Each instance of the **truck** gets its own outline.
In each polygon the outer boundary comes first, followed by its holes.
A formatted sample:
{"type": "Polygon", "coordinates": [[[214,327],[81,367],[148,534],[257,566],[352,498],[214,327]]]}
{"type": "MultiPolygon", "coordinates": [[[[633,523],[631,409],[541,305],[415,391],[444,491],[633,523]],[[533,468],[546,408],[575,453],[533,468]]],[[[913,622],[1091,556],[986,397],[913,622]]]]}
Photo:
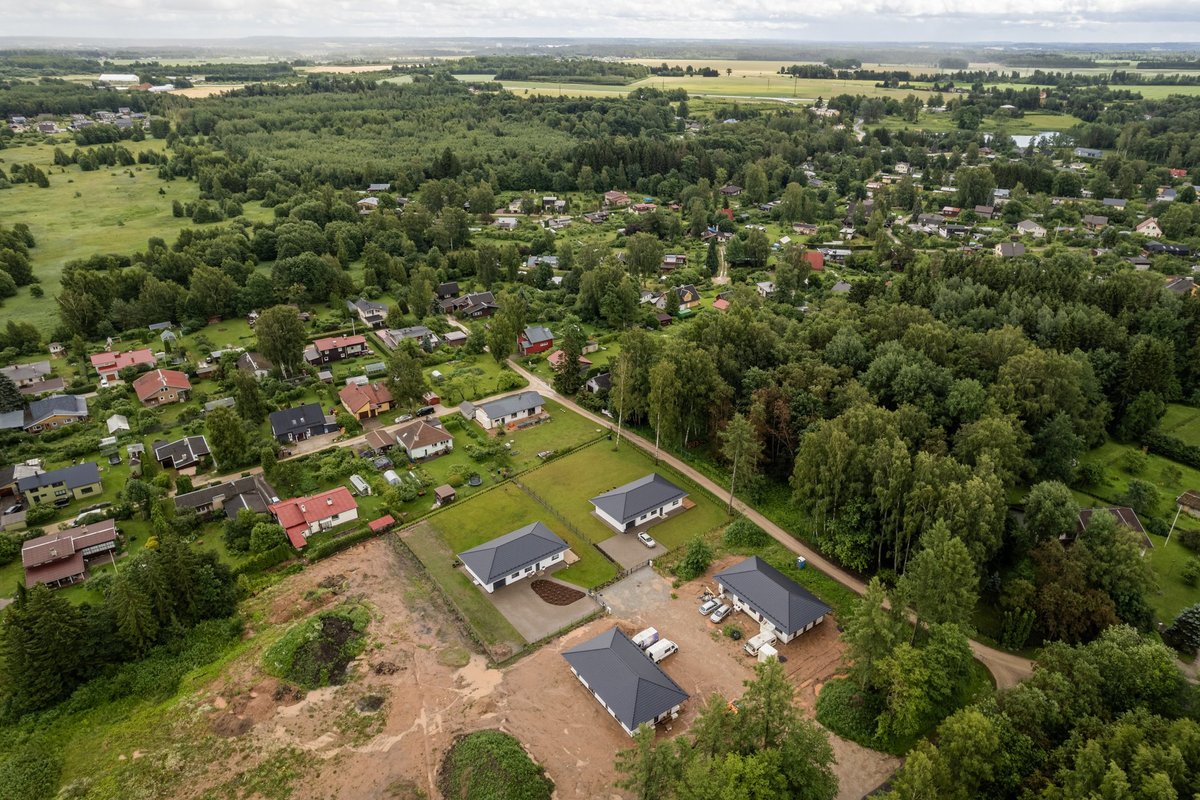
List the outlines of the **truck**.
{"type": "Polygon", "coordinates": [[[644,650],[654,644],[659,640],[659,634],[655,628],[651,627],[641,631],[632,637],[631,641],[641,649],[644,650]]]}
{"type": "Polygon", "coordinates": [[[646,650],[646,654],[652,662],[656,663],[660,662],[678,650],[677,645],[670,640],[662,639],[652,645],[646,650]]]}
{"type": "Polygon", "coordinates": [[[776,641],[776,637],[774,633],[769,631],[763,631],[748,640],[744,646],[744,651],[751,656],[757,656],[761,648],[765,645],[770,645],[776,641]]]}

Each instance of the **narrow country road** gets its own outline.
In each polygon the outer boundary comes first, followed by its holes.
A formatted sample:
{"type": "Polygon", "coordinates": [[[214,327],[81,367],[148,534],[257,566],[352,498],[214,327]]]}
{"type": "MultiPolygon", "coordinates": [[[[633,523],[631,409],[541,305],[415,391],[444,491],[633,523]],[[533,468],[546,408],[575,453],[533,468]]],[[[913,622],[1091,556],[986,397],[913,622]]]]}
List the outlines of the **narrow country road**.
{"type": "MultiPolygon", "coordinates": [[[[805,557],[809,564],[860,595],[867,589],[863,582],[803,544],[781,527],[744,502],[734,498],[733,507],[794,553],[805,557]]],[[[1032,673],[1033,664],[1030,660],[992,648],[972,639],[970,643],[974,654],[990,671],[998,688],[1010,688],[1032,673]]],[[[613,421],[583,409],[569,398],[559,395],[549,383],[510,359],[508,363],[519,374],[529,380],[532,387],[575,412],[602,426],[613,427],[613,421]]],[[[728,496],[728,488],[720,485],[678,458],[660,449],[659,458],[720,499],[728,496]]],[[[621,438],[649,453],[654,453],[654,444],[638,434],[622,431],[621,438]]]]}

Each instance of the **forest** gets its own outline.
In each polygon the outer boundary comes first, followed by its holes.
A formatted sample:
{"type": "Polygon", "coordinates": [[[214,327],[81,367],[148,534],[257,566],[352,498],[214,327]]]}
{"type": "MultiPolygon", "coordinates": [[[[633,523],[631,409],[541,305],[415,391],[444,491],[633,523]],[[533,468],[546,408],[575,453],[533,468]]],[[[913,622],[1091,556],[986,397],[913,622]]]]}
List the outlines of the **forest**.
{"type": "MultiPolygon", "coordinates": [[[[162,149],[132,155],[123,134],[99,125],[62,142],[46,182],[64,181],[64,170],[150,166],[162,181],[195,183],[200,199],[174,205],[181,231],[151,239],[137,252],[99,253],[64,264],[53,331],[9,324],[0,341],[13,358],[53,340],[69,344],[75,358],[109,336],[135,336],[166,316],[188,331],[283,304],[339,308],[358,295],[394,301],[389,323],[430,321],[435,287],[446,282],[496,293],[498,314],[471,334],[500,363],[513,354],[517,334],[532,323],[593,332],[615,347],[609,391],[586,397],[581,373],[555,375],[556,387],[724,479],[736,463],[738,495],[787,521],[794,535],[871,584],[845,627],[848,675],[825,690],[817,719],[844,736],[883,750],[911,753],[887,797],[1185,797],[1200,791],[1196,690],[1178,673],[1174,652],[1196,655],[1200,608],[1156,612],[1159,581],[1140,537],[1102,513],[1080,526],[1080,507],[1101,495],[1108,475],[1088,454],[1108,445],[1125,449],[1118,498],[1145,522],[1146,541],[1162,542],[1175,507],[1150,478],[1148,458],[1164,456],[1180,469],[1200,467],[1196,446],[1162,428],[1170,408],[1200,408],[1200,296],[1164,290],[1164,278],[1187,272],[1200,238],[1200,210],[1192,184],[1200,174],[1200,98],[1147,99],[1065,81],[1045,98],[1084,120],[1041,149],[959,124],[947,133],[874,124],[905,112],[901,103],[845,94],[826,104],[864,122],[865,131],[797,108],[640,91],[628,98],[521,97],[435,72],[400,85],[351,76],[311,75],[291,85],[256,84],[213,99],[130,97],[162,120],[145,131],[162,149]],[[1044,228],[1070,229],[1013,259],[998,255],[1007,232],[971,248],[905,225],[950,203],[999,227],[1036,217],[1044,228]],[[556,235],[533,213],[550,193],[569,199],[571,213],[598,210],[610,189],[656,200],[656,207],[625,222],[556,235]],[[970,635],[1011,651],[1036,654],[1038,669],[1015,689],[969,701],[970,635]],[[728,301],[662,327],[642,294],[690,284],[728,301]],[[1144,239],[1117,231],[1152,213],[1184,255],[1157,253],[1136,270],[1144,239]],[[838,274],[853,278],[845,287],[806,256],[842,234],[852,241],[838,274]],[[1125,200],[1093,237],[1080,234],[1085,200],[1125,200]],[[1106,150],[1086,171],[1066,169],[1074,144],[1106,150]],[[513,200],[522,211],[519,232],[499,232],[490,223],[513,200]],[[664,254],[684,250],[701,256],[660,280],[664,254]],[[370,211],[359,206],[370,183],[389,184],[370,211]],[[1172,203],[1159,198],[1174,179],[1180,190],[1172,203]],[[247,219],[248,207],[269,209],[267,219],[247,219]],[[991,218],[995,189],[1010,192],[991,218]]],[[[12,718],[59,703],[79,684],[234,611],[239,590],[230,573],[184,546],[187,517],[137,571],[125,570],[102,606],[72,609],[38,588],[18,596],[0,637],[7,714],[12,718]],[[93,658],[62,661],[67,643],[83,642],[93,658]],[[205,578],[168,600],[183,571],[205,578]],[[32,634],[29,619],[54,620],[53,636],[32,634]]],[[[697,784],[790,764],[813,779],[808,794],[785,780],[762,795],[828,797],[827,757],[799,758],[814,737],[806,722],[766,736],[714,700],[689,748],[640,741],[620,762],[622,786],[643,797],[701,797],[697,784]]],[[[632,66],[601,61],[460,60],[457,70],[596,81],[641,78],[632,66]]],[[[0,86],[0,110],[66,114],[97,102],[90,89],[50,82],[0,86]]],[[[30,230],[8,224],[0,230],[0,271],[17,288],[37,284],[30,230]]],[[[1019,91],[952,95],[946,113],[978,118],[1019,91]]],[[[753,702],[779,705],[766,670],[753,702]]],[[[10,169],[0,186],[38,179],[10,169]]],[[[1195,559],[1200,535],[1183,542],[1195,559]]]]}

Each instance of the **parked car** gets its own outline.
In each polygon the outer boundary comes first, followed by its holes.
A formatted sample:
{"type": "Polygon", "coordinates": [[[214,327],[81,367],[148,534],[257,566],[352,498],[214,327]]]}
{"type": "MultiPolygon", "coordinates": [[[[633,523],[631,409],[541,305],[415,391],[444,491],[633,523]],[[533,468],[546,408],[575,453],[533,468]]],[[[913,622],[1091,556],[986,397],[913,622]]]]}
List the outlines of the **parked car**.
{"type": "Polygon", "coordinates": [[[423,406],[415,411],[415,416],[420,417],[426,416],[434,414],[436,410],[434,406],[423,406]]]}
{"type": "Polygon", "coordinates": [[[413,414],[405,414],[398,416],[394,419],[394,424],[398,424],[409,421],[413,419],[413,414]]]}
{"type": "Polygon", "coordinates": [[[657,545],[656,541],[646,532],[637,533],[638,540],[648,548],[655,548],[657,545]]]}
{"type": "Polygon", "coordinates": [[[23,503],[17,503],[3,510],[3,514],[6,515],[17,513],[23,509],[23,503]]]}
{"type": "Polygon", "coordinates": [[[652,662],[658,663],[674,653],[678,651],[678,646],[670,640],[665,639],[661,639],[646,649],[646,654],[652,662]]]}
{"type": "Polygon", "coordinates": [[[723,604],[718,600],[712,599],[703,603],[699,608],[699,613],[704,616],[708,616],[718,609],[723,604]]]}
{"type": "Polygon", "coordinates": [[[709,618],[712,623],[721,623],[733,610],[730,605],[722,604],[711,614],[709,618]]]}

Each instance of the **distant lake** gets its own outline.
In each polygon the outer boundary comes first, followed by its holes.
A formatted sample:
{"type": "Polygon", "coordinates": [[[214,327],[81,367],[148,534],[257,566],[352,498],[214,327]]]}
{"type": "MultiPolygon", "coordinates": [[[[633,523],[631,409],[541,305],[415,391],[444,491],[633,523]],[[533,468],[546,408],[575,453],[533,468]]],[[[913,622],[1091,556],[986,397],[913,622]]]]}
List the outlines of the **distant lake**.
{"type": "Polygon", "coordinates": [[[1023,150],[1029,147],[1031,143],[1038,139],[1045,138],[1052,138],[1057,132],[1050,131],[1034,134],[1012,135],[1010,137],[1014,142],[1017,148],[1023,150]]]}

